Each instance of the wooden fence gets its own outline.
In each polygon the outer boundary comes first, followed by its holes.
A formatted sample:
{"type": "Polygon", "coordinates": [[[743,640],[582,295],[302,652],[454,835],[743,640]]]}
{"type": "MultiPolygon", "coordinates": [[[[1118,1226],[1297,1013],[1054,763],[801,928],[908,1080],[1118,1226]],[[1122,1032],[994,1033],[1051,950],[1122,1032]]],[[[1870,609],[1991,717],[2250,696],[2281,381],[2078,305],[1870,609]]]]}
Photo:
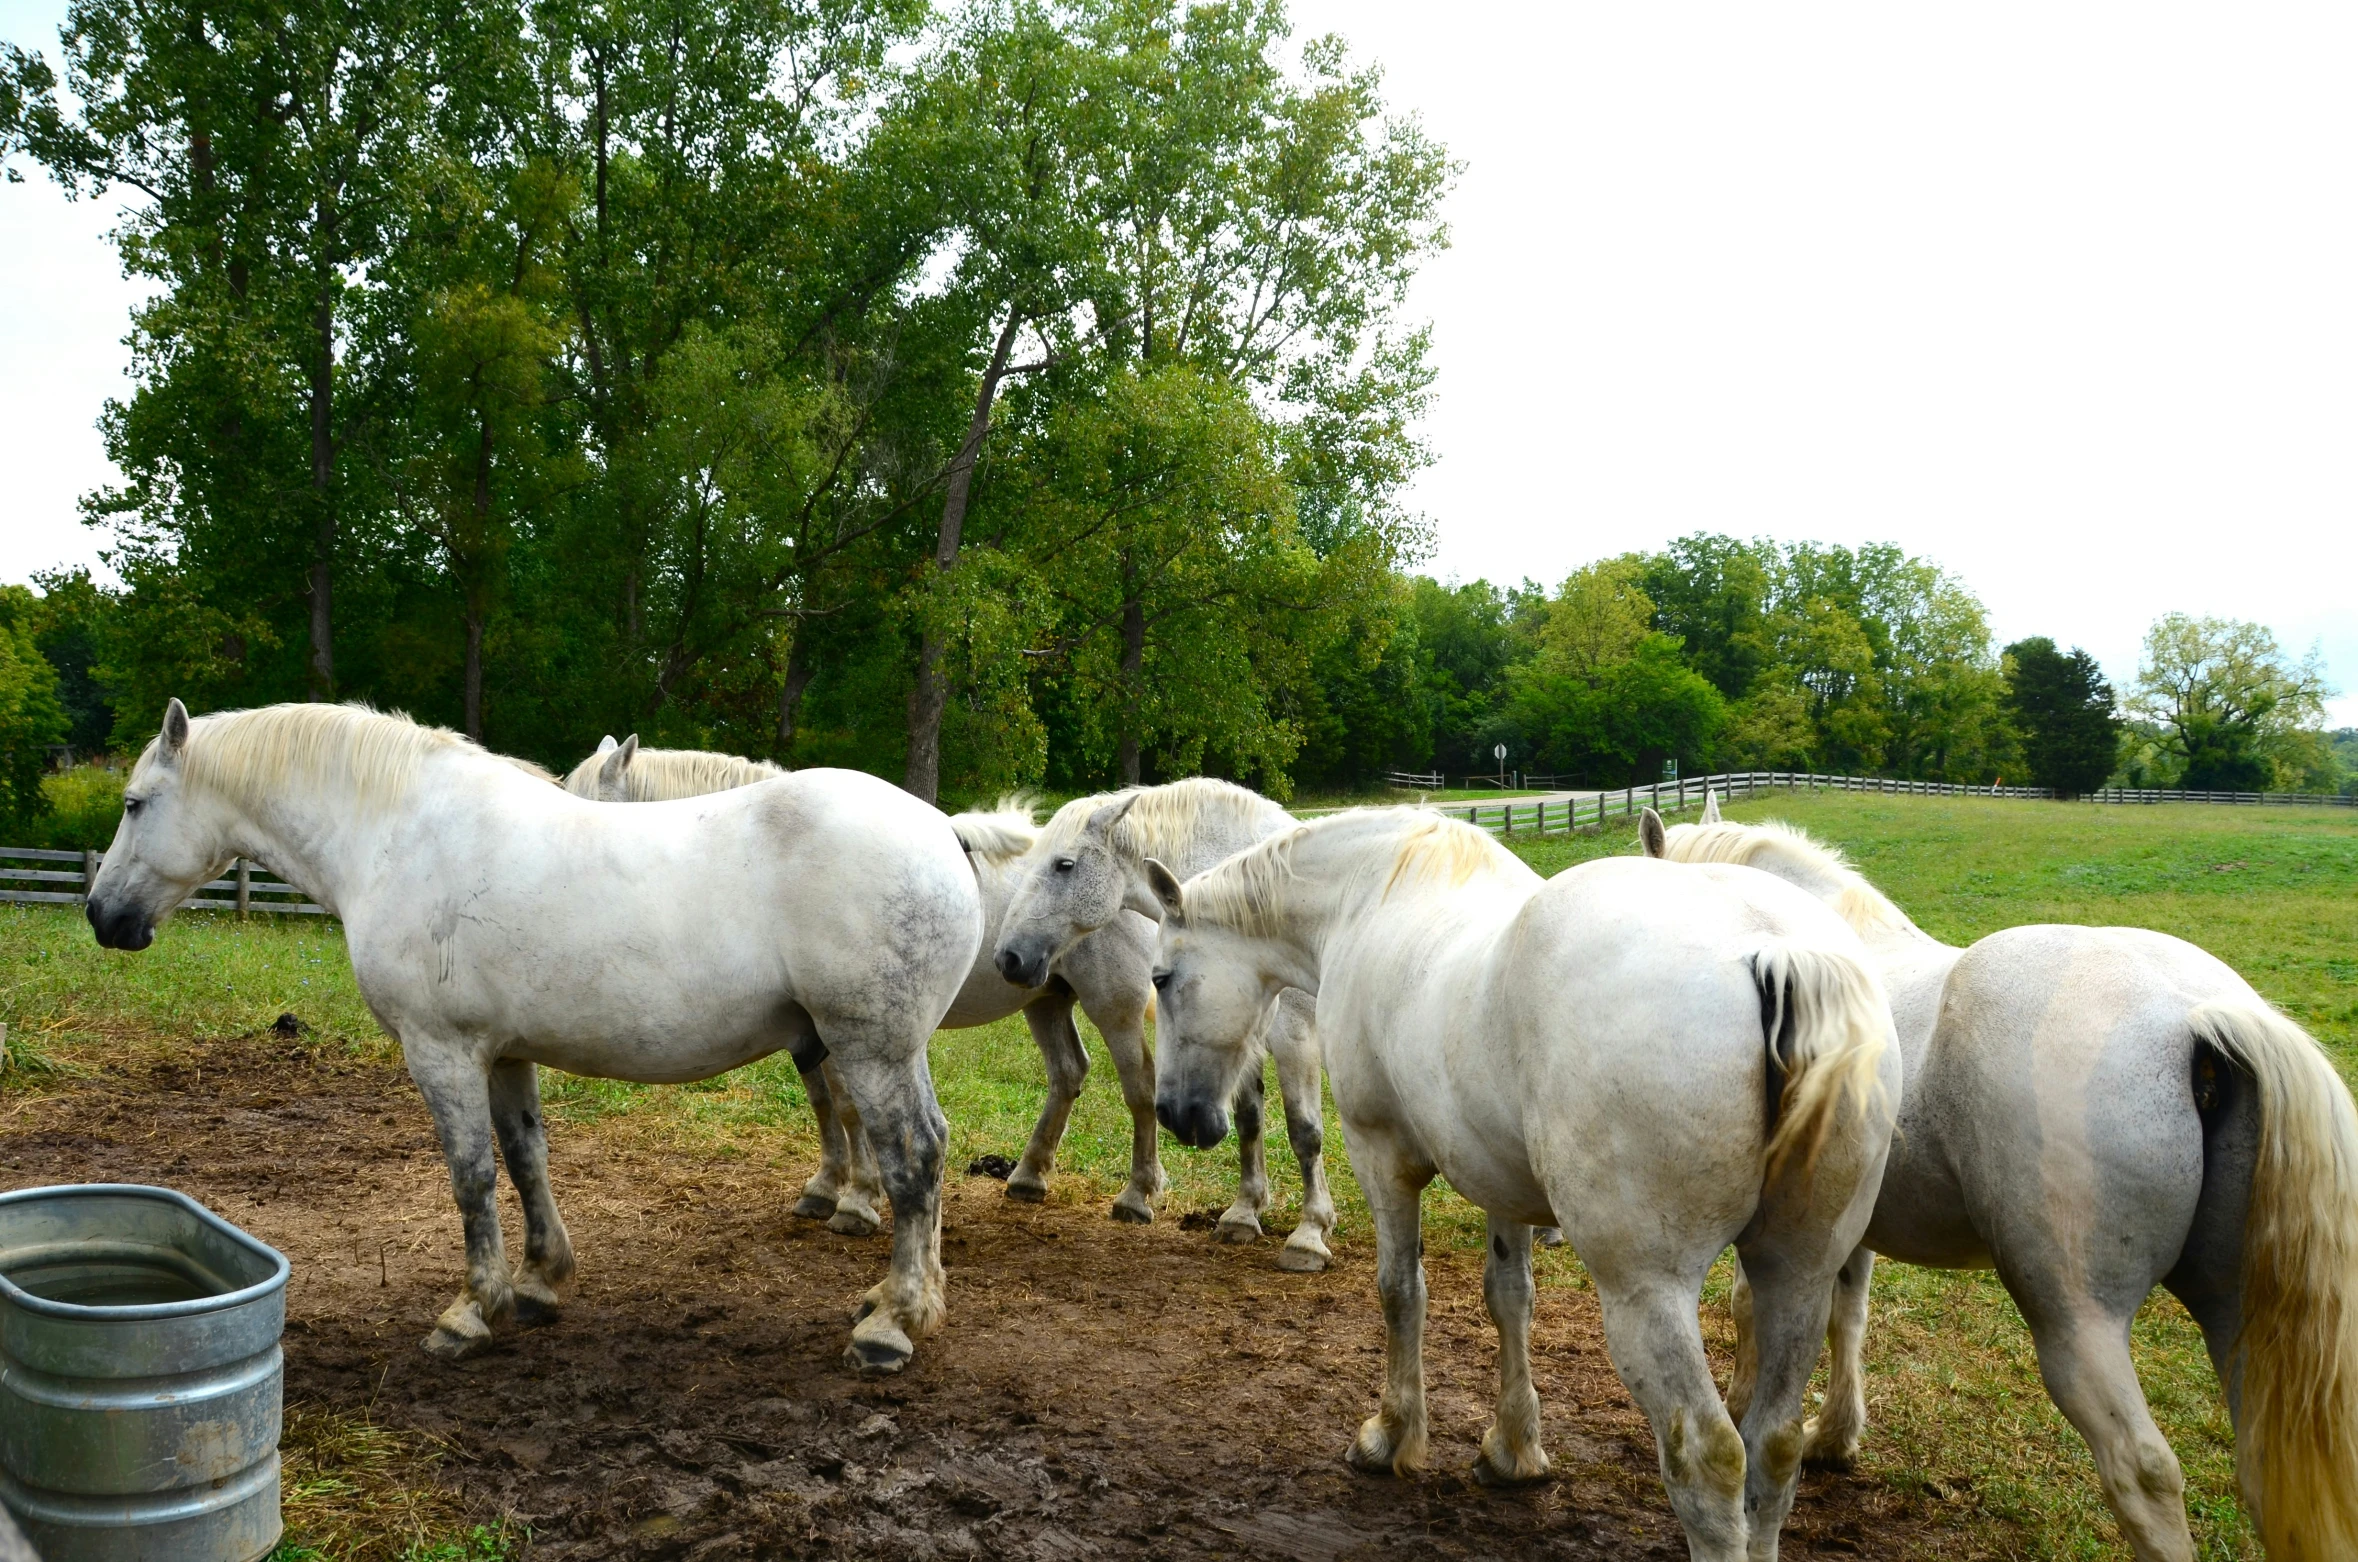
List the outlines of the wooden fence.
{"type": "Polygon", "coordinates": [[[2108,788],[2088,795],[2089,801],[2117,804],[2150,804],[2181,802],[2231,805],[2358,806],[2358,795],[2311,793],[2197,791],[2170,789],[2108,788]]]}
{"type": "MultiPolygon", "coordinates": [[[[0,902],[83,904],[104,856],[102,852],[27,848],[0,848],[0,902]]],[[[205,883],[182,905],[186,908],[233,911],[242,916],[252,913],[327,915],[325,908],[309,900],[304,892],[249,860],[237,858],[228,876],[205,883]]]]}
{"type": "Polygon", "coordinates": [[[1946,783],[1788,772],[1738,772],[1683,778],[1568,799],[1431,805],[1439,811],[1496,833],[1536,832],[1547,833],[1599,827],[1609,819],[1632,818],[1648,806],[1665,815],[1701,805],[1707,790],[1716,790],[1723,800],[1743,799],[1768,790],[1822,790],[1936,796],[1987,796],[2046,799],[2050,792],[2040,788],[1972,786],[1946,783]]]}

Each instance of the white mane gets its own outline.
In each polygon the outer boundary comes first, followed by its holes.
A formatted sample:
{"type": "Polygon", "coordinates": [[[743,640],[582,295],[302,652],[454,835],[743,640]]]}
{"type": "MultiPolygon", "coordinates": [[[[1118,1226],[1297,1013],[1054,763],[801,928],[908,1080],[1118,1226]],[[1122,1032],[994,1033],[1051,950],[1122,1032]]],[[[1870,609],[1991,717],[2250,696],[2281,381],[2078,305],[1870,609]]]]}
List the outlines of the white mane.
{"type": "MultiPolygon", "coordinates": [[[[370,812],[395,806],[406,798],[426,758],[451,751],[498,758],[540,779],[553,780],[549,772],[528,761],[493,755],[459,733],[420,724],[400,712],[380,712],[363,704],[292,703],[212,714],[191,720],[189,740],[178,762],[187,784],[250,800],[300,782],[349,795],[357,807],[370,812]]],[[[154,753],[152,741],[141,762],[154,753]]]]}
{"type": "MultiPolygon", "coordinates": [[[[769,762],[709,751],[638,748],[622,772],[627,802],[669,801],[705,795],[757,783],[788,774],[784,768],[769,762]]],[[[578,796],[596,797],[599,772],[607,754],[601,752],[584,759],[565,777],[564,788],[578,796]]]]}
{"type": "Polygon", "coordinates": [[[1060,807],[1039,834],[1039,841],[1051,851],[1075,842],[1097,810],[1127,798],[1136,799],[1111,832],[1111,845],[1117,854],[1131,861],[1176,855],[1199,832],[1229,828],[1247,836],[1260,830],[1271,809],[1282,812],[1279,805],[1247,788],[1215,778],[1197,777],[1153,787],[1137,787],[1077,798],[1060,807]]]}
{"type": "Polygon", "coordinates": [[[1776,865],[1790,867],[1801,877],[1820,881],[1813,889],[1863,937],[1886,932],[1922,932],[1900,908],[1852,867],[1838,848],[1817,841],[1799,828],[1774,820],[1755,824],[1724,822],[1676,826],[1667,832],[1665,859],[1690,863],[1725,863],[1776,871],[1776,865]]]}
{"type": "Polygon", "coordinates": [[[1294,859],[1301,847],[1329,836],[1358,831],[1378,837],[1390,830],[1398,835],[1389,859],[1370,866],[1382,874],[1381,898],[1388,898],[1395,889],[1429,882],[1455,889],[1486,875],[1528,869],[1488,833],[1472,825],[1427,811],[1404,809],[1357,809],[1307,822],[1257,843],[1193,879],[1186,890],[1186,915],[1257,937],[1272,932],[1282,889],[1296,874],[1294,859]]]}
{"type": "Polygon", "coordinates": [[[949,817],[952,829],[969,854],[993,862],[1004,862],[1024,855],[1041,835],[1035,822],[1036,806],[1025,794],[1011,794],[996,801],[990,809],[964,812],[949,817]]]}

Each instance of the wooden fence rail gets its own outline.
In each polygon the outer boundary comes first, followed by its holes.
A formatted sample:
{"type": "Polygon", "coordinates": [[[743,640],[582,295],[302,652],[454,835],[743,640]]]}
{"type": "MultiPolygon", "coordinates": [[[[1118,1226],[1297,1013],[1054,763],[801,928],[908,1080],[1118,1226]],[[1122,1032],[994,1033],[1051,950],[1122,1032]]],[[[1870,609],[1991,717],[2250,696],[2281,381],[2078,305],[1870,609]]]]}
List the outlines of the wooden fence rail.
{"type": "MultiPolygon", "coordinates": [[[[0,902],[83,904],[104,856],[102,852],[28,848],[0,848],[0,902]]],[[[196,894],[182,904],[185,908],[278,914],[327,915],[326,908],[310,901],[303,892],[250,860],[236,859],[228,876],[199,885],[196,894]]]]}

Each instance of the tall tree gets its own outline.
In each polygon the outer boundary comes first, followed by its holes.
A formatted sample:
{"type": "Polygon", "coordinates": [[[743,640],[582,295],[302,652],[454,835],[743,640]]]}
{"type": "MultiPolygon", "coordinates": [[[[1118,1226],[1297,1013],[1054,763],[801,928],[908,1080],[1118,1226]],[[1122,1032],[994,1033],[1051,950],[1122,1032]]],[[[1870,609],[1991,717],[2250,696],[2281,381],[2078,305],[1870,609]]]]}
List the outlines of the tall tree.
{"type": "Polygon", "coordinates": [[[2128,702],[2130,713],[2156,725],[2168,750],[2182,767],[2180,785],[2197,790],[2265,790],[2276,781],[2275,751],[2285,740],[2320,727],[2329,689],[2317,654],[2296,663],[2283,652],[2271,631],[2256,623],[2172,613],[2150,627],[2136,681],[2128,702]]]}
{"type": "Polygon", "coordinates": [[[143,524],[130,547],[299,557],[308,646],[306,681],[314,699],[336,692],[335,580],[346,548],[344,464],[352,417],[339,350],[350,324],[355,280],[379,259],[426,100],[432,25],[408,0],[295,0],[267,5],[75,0],[60,36],[74,108],[62,105],[47,61],[12,48],[0,70],[0,151],[26,151],[76,195],[125,186],[143,198],[118,234],[126,269],[162,283],[163,293],[137,316],[138,390],[109,423],[110,452],[132,481],[98,509],[143,524]]]}
{"type": "Polygon", "coordinates": [[[2112,689],[2092,656],[2078,648],[2064,654],[2048,637],[2030,637],[2005,648],[2006,705],[2020,735],[2031,783],[2071,797],[2101,788],[2117,764],[2121,726],[2112,689]]]}

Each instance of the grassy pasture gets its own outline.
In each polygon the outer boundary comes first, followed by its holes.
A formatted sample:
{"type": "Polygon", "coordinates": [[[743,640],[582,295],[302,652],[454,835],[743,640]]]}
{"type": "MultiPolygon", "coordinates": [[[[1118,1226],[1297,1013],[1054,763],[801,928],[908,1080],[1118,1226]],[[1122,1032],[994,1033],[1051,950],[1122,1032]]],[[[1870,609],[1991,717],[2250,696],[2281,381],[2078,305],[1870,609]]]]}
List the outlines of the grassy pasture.
{"type": "MultiPolygon", "coordinates": [[[[2219,954],[2326,1043],[2347,1077],[2358,1076],[2358,811],[2181,807],[2131,808],[1828,794],[1782,796],[1730,808],[1732,818],[1784,817],[1841,846],[1934,935],[1962,943],[2004,926],[2040,920],[2136,924],[2175,933],[2219,954]]],[[[1869,1348],[1869,1476],[1932,1497],[1955,1514],[1955,1556],[2068,1558],[2124,1556],[2083,1446],[2046,1399],[2016,1310],[1991,1277],[1884,1267],[1879,1270],[1869,1348]]],[[[338,926],[185,915],[140,956],[99,950],[71,909],[0,906],[0,1021],[9,1025],[5,1091],[40,1090],[69,1078],[95,1046],[169,1049],[177,1037],[250,1033],[293,1011],[324,1041],[367,1053],[390,1054],[352,984],[338,926]]],[[[689,1152],[801,1167],[817,1147],[792,1066],[775,1058],[695,1086],[662,1089],[548,1075],[550,1115],[559,1125],[621,1115],[689,1152]]],[[[2206,1558],[2258,1557],[2235,1504],[2231,1437],[2195,1328],[2173,1301],[2159,1296],[2137,1323],[2138,1362],[2157,1417],[2186,1466],[2198,1545],[2206,1558]]],[[[953,1131],[953,1172],[985,1151],[1017,1154],[1039,1104],[1040,1066],[1021,1020],[936,1037],[932,1063],[953,1131]]],[[[1095,1076],[1073,1116],[1052,1198],[1103,1203],[1127,1176],[1129,1128],[1103,1047],[1087,1026],[1095,1076]]],[[[1224,1205],[1234,1185],[1234,1152],[1191,1153],[1165,1141],[1172,1187],[1165,1218],[1224,1205]]],[[[1514,848],[1545,873],[1634,845],[1618,823],[1602,835],[1514,837],[1514,848]]],[[[1479,1244],[1480,1216],[1442,1188],[1428,1202],[1428,1241],[1479,1244]]],[[[1329,1142],[1345,1242],[1368,1240],[1364,1211],[1331,1120],[1329,1142]]],[[[1584,1287],[1578,1261],[1560,1252],[1541,1256],[1543,1286],[1584,1287]]],[[[1282,1229],[1297,1191],[1290,1153],[1271,1155],[1282,1229]]],[[[466,1556],[476,1545],[456,1530],[410,1555],[466,1556]]],[[[325,1478],[314,1533],[347,1523],[325,1478]]],[[[1707,1292],[1708,1325],[1724,1340],[1724,1275],[1707,1292]]],[[[289,1515],[302,1526],[301,1491],[289,1515]]]]}

